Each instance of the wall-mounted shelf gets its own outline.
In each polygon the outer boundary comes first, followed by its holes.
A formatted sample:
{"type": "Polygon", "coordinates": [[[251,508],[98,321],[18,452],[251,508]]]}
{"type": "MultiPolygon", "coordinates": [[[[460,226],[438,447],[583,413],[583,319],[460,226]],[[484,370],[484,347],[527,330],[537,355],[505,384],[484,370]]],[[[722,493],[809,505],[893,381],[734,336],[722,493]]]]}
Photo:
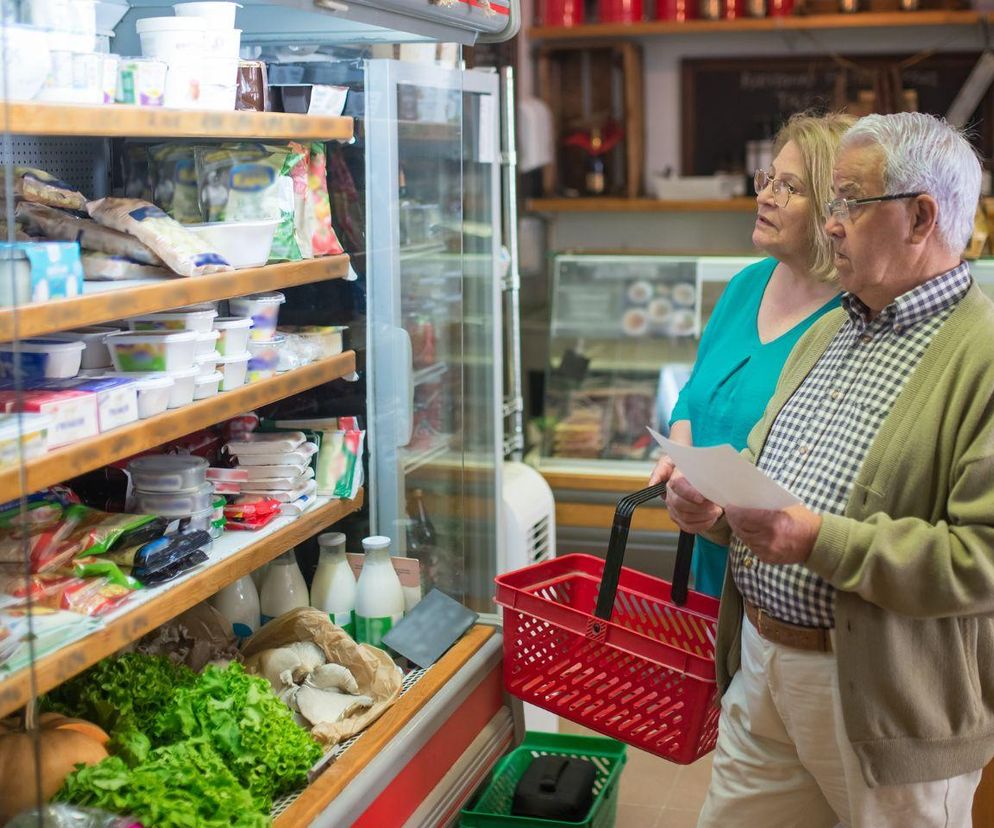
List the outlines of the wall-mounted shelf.
{"type": "Polygon", "coordinates": [[[528,34],[531,39],[570,41],[604,38],[688,35],[752,32],[906,27],[913,26],[960,26],[975,25],[991,19],[991,14],[972,11],[940,11],[866,13],[753,18],[734,20],[648,21],[629,24],[607,23],[593,23],[570,27],[540,26],[529,28],[528,34]]]}
{"type": "Polygon", "coordinates": [[[28,305],[17,308],[0,308],[0,341],[12,340],[16,336],[24,338],[200,303],[345,277],[348,273],[349,256],[342,255],[233,271],[198,277],[108,283],[86,282],[84,296],[28,305]]]}
{"type": "MultiPolygon", "coordinates": [[[[43,693],[53,688],[210,596],[223,587],[271,560],[302,541],[330,526],[363,505],[363,495],[361,491],[355,500],[322,500],[298,518],[282,518],[255,533],[229,532],[216,541],[208,562],[166,585],[136,592],[126,603],[106,617],[104,625],[90,634],[38,659],[34,667],[35,693],[43,693]]],[[[26,704],[32,696],[31,669],[25,668],[9,675],[0,674],[0,719],[26,704]]]]}
{"type": "Polygon", "coordinates": [[[225,138],[305,140],[352,140],[355,121],[350,117],[324,117],[294,114],[235,111],[193,111],[119,105],[79,106],[30,102],[26,103],[11,103],[6,106],[4,128],[12,134],[27,135],[153,138],[225,138]]]}
{"type": "Polygon", "coordinates": [[[347,352],[196,402],[48,452],[38,458],[17,466],[0,470],[0,502],[5,502],[128,457],[195,431],[353,373],[356,365],[354,351],[347,352]]]}
{"type": "Polygon", "coordinates": [[[756,202],[754,198],[740,198],[705,200],[662,200],[646,198],[612,198],[538,198],[527,200],[526,209],[531,212],[550,213],[633,213],[656,212],[756,212],[756,202]]]}

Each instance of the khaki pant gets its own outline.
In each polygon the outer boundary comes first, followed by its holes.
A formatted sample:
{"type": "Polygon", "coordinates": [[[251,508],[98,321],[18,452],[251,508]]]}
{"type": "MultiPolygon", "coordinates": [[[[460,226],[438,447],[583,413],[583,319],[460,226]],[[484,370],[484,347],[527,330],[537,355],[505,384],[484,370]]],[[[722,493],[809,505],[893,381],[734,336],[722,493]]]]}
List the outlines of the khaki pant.
{"type": "Polygon", "coordinates": [[[857,828],[970,828],[973,796],[982,775],[980,770],[944,781],[869,788],[863,780],[856,757],[847,738],[842,718],[835,655],[788,648],[763,640],[747,618],[743,618],[742,665],[723,698],[718,740],[713,762],[713,776],[697,828],[834,828],[837,824],[857,828]]]}

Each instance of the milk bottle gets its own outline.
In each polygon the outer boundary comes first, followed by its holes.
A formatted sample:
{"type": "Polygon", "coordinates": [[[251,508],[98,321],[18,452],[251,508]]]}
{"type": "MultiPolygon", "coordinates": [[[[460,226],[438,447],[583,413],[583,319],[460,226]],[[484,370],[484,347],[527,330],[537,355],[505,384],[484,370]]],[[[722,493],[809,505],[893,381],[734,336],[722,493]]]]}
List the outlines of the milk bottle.
{"type": "Polygon", "coordinates": [[[405,603],[404,594],[398,577],[392,565],[390,553],[390,539],[383,536],[372,536],[363,540],[365,559],[358,583],[355,608],[356,622],[356,641],[381,647],[383,637],[403,616],[405,603]]]}
{"type": "Polygon", "coordinates": [[[331,621],[343,629],[354,638],[356,634],[354,614],[357,588],[355,577],[345,555],[346,536],[341,533],[325,533],[318,537],[320,557],[311,588],[311,606],[328,614],[331,621]]]}
{"type": "Polygon", "coordinates": [[[255,585],[250,575],[244,575],[211,597],[210,604],[229,621],[236,637],[245,639],[258,630],[260,618],[260,599],[255,585]]]}
{"type": "Polygon", "coordinates": [[[306,583],[296,561],[294,548],[291,548],[273,561],[265,575],[260,595],[261,620],[263,624],[295,608],[309,606],[306,583]]]}

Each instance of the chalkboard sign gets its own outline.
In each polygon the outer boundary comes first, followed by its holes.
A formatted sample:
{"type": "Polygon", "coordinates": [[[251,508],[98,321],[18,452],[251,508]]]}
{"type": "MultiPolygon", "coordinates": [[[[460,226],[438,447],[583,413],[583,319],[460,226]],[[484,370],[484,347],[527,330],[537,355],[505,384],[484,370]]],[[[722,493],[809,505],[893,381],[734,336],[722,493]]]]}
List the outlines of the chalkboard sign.
{"type": "MultiPolygon", "coordinates": [[[[763,137],[769,129],[775,130],[793,113],[812,108],[824,111],[838,108],[840,100],[854,102],[873,88],[873,80],[866,72],[892,69],[905,61],[909,64],[900,69],[901,86],[917,101],[917,110],[943,116],[979,58],[979,53],[940,53],[916,60],[910,55],[862,56],[837,59],[827,56],[771,58],[689,59],[682,62],[682,172],[686,175],[702,175],[744,169],[746,141],[763,137]]],[[[969,121],[974,143],[985,159],[991,156],[994,114],[994,94],[988,92],[969,121]]]]}

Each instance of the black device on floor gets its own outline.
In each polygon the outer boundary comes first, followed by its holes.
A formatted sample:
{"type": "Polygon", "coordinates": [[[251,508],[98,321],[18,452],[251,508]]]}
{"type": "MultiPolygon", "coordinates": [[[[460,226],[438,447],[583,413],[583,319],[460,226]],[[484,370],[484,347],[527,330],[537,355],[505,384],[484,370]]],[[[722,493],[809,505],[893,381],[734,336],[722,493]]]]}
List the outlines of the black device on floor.
{"type": "Polygon", "coordinates": [[[558,755],[547,755],[535,757],[520,779],[514,793],[511,813],[516,816],[575,822],[585,820],[592,806],[596,776],[596,767],[588,760],[558,755]]]}

